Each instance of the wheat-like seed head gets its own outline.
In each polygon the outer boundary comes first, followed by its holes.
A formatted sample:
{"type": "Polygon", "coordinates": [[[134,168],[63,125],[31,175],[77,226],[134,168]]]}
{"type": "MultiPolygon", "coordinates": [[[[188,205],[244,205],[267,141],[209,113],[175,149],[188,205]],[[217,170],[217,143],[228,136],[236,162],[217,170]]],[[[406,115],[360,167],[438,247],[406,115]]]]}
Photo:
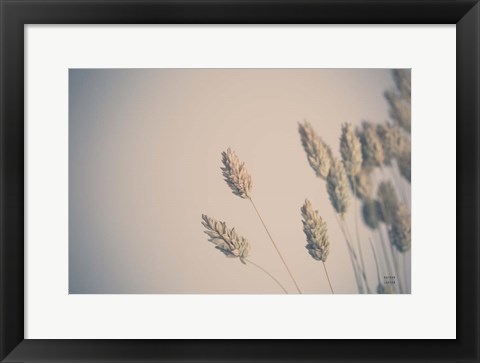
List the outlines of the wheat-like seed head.
{"type": "Polygon", "coordinates": [[[407,207],[403,204],[399,204],[395,212],[392,224],[389,230],[389,235],[391,243],[395,246],[397,250],[401,252],[405,252],[409,250],[411,246],[411,218],[410,213],[407,207]]]}
{"type": "Polygon", "coordinates": [[[385,165],[391,165],[392,159],[396,158],[401,175],[408,181],[411,182],[411,145],[410,136],[396,126],[391,124],[379,124],[377,127],[377,133],[382,143],[385,157],[384,162],[385,165]]]}
{"type": "Polygon", "coordinates": [[[337,158],[334,158],[330,170],[329,174],[327,178],[327,191],[332,205],[337,213],[343,216],[345,213],[349,204],[348,180],[346,174],[343,163],[337,158]]]}
{"type": "Polygon", "coordinates": [[[390,167],[392,159],[396,156],[400,146],[400,144],[403,140],[401,137],[400,130],[395,126],[389,123],[384,124],[378,124],[376,128],[377,134],[382,144],[384,155],[384,164],[390,167]]]}
{"type": "Polygon", "coordinates": [[[392,75],[397,89],[400,93],[404,99],[410,102],[411,98],[411,70],[407,69],[392,69],[392,75]]]}
{"type": "Polygon", "coordinates": [[[377,191],[377,197],[379,202],[380,210],[380,220],[390,226],[393,222],[394,216],[398,206],[399,202],[393,184],[389,181],[384,181],[379,184],[377,191]]]}
{"type": "Polygon", "coordinates": [[[316,260],[325,262],[329,253],[329,242],[327,234],[327,225],[319,215],[318,211],[314,210],[309,200],[306,199],[304,204],[301,209],[303,228],[307,241],[307,245],[305,246],[311,256],[316,260]]]}
{"type": "Polygon", "coordinates": [[[315,172],[317,177],[319,177],[325,180],[327,178],[332,162],[332,153],[329,147],[315,132],[311,124],[306,121],[302,124],[299,123],[299,131],[303,147],[307,156],[308,161],[310,165],[315,172]]]}
{"type": "Polygon", "coordinates": [[[373,189],[373,184],[371,176],[371,170],[363,168],[362,169],[359,174],[354,177],[349,177],[350,184],[352,192],[356,192],[356,197],[363,201],[363,200],[367,200],[371,198],[373,189]],[[355,186],[354,184],[355,181],[355,186]]]}
{"type": "Polygon", "coordinates": [[[362,215],[364,222],[369,228],[373,230],[377,229],[380,223],[380,206],[378,201],[369,199],[364,201],[362,205],[362,215]]]}
{"type": "Polygon", "coordinates": [[[357,129],[357,134],[361,142],[362,148],[363,166],[366,168],[376,167],[382,165],[384,161],[384,154],[381,141],[378,135],[374,126],[371,123],[363,121],[361,129],[357,129]]]}
{"type": "Polygon", "coordinates": [[[361,143],[358,137],[355,133],[353,127],[351,123],[344,123],[342,126],[342,131],[340,141],[340,151],[344,164],[346,173],[350,177],[355,177],[361,171],[362,165],[362,150],[361,143]]]}
{"type": "Polygon", "coordinates": [[[235,152],[228,148],[227,151],[222,152],[222,162],[224,166],[221,168],[224,179],[234,194],[242,198],[247,199],[251,197],[252,181],[250,176],[247,170],[244,162],[240,162],[235,152]]]}
{"type": "Polygon", "coordinates": [[[395,92],[391,91],[385,91],[384,95],[390,107],[390,117],[402,128],[409,133],[411,132],[411,108],[410,101],[405,99],[399,94],[395,92]]]}
{"type": "Polygon", "coordinates": [[[398,133],[397,133],[395,149],[395,153],[397,154],[401,152],[402,150],[411,149],[411,138],[410,134],[407,133],[397,127],[398,133]]]}
{"type": "Polygon", "coordinates": [[[400,173],[410,184],[411,182],[411,151],[410,144],[408,144],[400,151],[399,152],[397,156],[397,161],[400,173]]]}
{"type": "Polygon", "coordinates": [[[235,232],[234,228],[230,229],[227,227],[225,222],[219,221],[209,217],[206,215],[202,215],[202,225],[207,229],[204,231],[209,237],[209,241],[215,244],[215,248],[224,253],[226,257],[233,258],[239,258],[242,263],[246,264],[244,259],[248,257],[250,247],[249,243],[246,239],[235,232]]]}

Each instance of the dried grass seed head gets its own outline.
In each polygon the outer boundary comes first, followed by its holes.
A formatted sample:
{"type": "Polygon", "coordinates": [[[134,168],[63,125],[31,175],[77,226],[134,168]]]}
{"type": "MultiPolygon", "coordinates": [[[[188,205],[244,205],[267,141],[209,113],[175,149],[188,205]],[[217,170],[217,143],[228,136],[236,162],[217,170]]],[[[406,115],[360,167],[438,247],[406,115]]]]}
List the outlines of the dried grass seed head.
{"type": "Polygon", "coordinates": [[[221,168],[224,179],[234,194],[242,198],[247,199],[251,197],[252,182],[251,177],[247,171],[245,163],[239,161],[238,157],[235,152],[228,148],[227,151],[222,152],[222,159],[223,167],[221,168]]]}
{"type": "Polygon", "coordinates": [[[347,210],[349,203],[349,190],[348,181],[344,167],[343,163],[337,158],[334,158],[329,174],[327,178],[327,191],[332,205],[337,213],[343,216],[347,210]]]}
{"type": "Polygon", "coordinates": [[[381,140],[378,136],[376,129],[371,123],[364,121],[362,123],[361,129],[357,129],[357,134],[361,142],[362,148],[363,165],[365,168],[378,167],[382,165],[384,161],[384,154],[381,140]]]}
{"type": "Polygon", "coordinates": [[[349,177],[350,185],[352,192],[356,192],[356,197],[363,201],[363,200],[367,200],[371,198],[373,190],[373,182],[371,176],[371,170],[363,168],[362,169],[359,174],[354,177],[349,177]],[[353,184],[355,180],[355,185],[353,184]]]}
{"type": "Polygon", "coordinates": [[[411,98],[411,69],[393,69],[392,74],[394,81],[398,91],[402,96],[406,100],[410,102],[411,98]]]}
{"type": "Polygon", "coordinates": [[[383,94],[388,103],[390,108],[389,110],[390,116],[395,123],[409,133],[411,132],[411,108],[410,101],[405,99],[398,93],[394,91],[387,91],[383,94]]]}
{"type": "Polygon", "coordinates": [[[360,140],[354,131],[353,127],[351,123],[345,123],[342,125],[342,129],[340,141],[340,151],[347,175],[350,177],[354,177],[360,173],[362,166],[362,148],[360,140]]]}
{"type": "Polygon", "coordinates": [[[243,237],[237,234],[233,227],[232,229],[227,227],[225,222],[219,221],[209,217],[206,215],[202,215],[202,225],[207,229],[203,232],[209,236],[209,241],[215,244],[215,248],[224,253],[226,257],[233,258],[239,258],[242,263],[246,264],[245,260],[248,256],[250,248],[249,242],[243,237]]]}
{"type": "Polygon", "coordinates": [[[408,145],[409,146],[402,149],[397,156],[397,161],[400,173],[404,179],[405,178],[410,184],[411,182],[411,154],[410,144],[408,145]]]}
{"type": "Polygon", "coordinates": [[[316,260],[325,262],[329,253],[329,247],[330,245],[327,233],[327,225],[319,215],[318,211],[314,210],[309,200],[307,198],[301,209],[303,228],[307,241],[307,245],[305,246],[311,256],[316,260]]]}
{"type": "Polygon", "coordinates": [[[387,224],[387,225],[391,225],[399,203],[395,189],[391,181],[382,181],[379,185],[377,191],[377,198],[379,202],[380,208],[380,215],[381,221],[387,224]]]}
{"type": "Polygon", "coordinates": [[[362,217],[364,222],[366,226],[373,230],[377,229],[380,223],[381,209],[378,200],[365,200],[362,205],[362,217]]]}
{"type": "Polygon", "coordinates": [[[329,147],[315,132],[311,124],[306,121],[303,124],[299,123],[298,127],[301,139],[301,142],[307,156],[307,160],[317,176],[325,180],[329,173],[332,161],[332,153],[329,147]]]}
{"type": "Polygon", "coordinates": [[[382,124],[378,124],[376,128],[377,134],[382,144],[383,151],[384,155],[384,165],[390,166],[392,161],[396,156],[400,147],[402,140],[399,128],[394,125],[390,123],[386,123],[382,124]]]}
{"type": "Polygon", "coordinates": [[[393,159],[397,159],[398,166],[401,174],[407,181],[411,182],[411,141],[410,136],[403,131],[398,126],[387,123],[388,124],[381,124],[377,125],[377,133],[382,143],[385,158],[384,159],[384,165],[391,165],[393,159]]]}
{"type": "Polygon", "coordinates": [[[410,212],[404,203],[399,204],[394,215],[393,222],[389,230],[389,234],[390,240],[393,245],[398,251],[403,252],[410,250],[411,246],[411,219],[410,212]]]}

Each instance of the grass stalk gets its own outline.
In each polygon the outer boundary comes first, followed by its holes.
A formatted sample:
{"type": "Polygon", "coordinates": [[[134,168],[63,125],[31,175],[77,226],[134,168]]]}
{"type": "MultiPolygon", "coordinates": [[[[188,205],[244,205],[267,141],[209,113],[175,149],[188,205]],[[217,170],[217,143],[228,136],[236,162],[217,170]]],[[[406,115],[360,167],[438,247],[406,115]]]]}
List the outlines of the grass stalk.
{"type": "Polygon", "coordinates": [[[334,291],[329,277],[325,263],[326,262],[323,262],[322,261],[323,265],[327,279],[331,290],[332,294],[334,294],[334,291]]]}
{"type": "Polygon", "coordinates": [[[398,259],[396,254],[392,243],[389,243],[392,257],[393,262],[395,271],[396,279],[398,280],[398,284],[400,292],[401,292],[403,295],[404,291],[401,279],[402,281],[402,279],[399,273],[399,266],[398,259]]]}
{"type": "Polygon", "coordinates": [[[246,258],[244,260],[250,264],[256,267],[262,271],[266,274],[277,283],[278,286],[287,294],[288,294],[288,292],[283,286],[272,274],[262,267],[261,266],[246,258]]]}
{"type": "Polygon", "coordinates": [[[370,245],[373,253],[376,269],[378,285],[380,286],[383,284],[382,282],[380,270],[379,263],[377,255],[372,239],[369,239],[370,245]]]}
{"type": "Polygon", "coordinates": [[[361,266],[367,289],[368,292],[371,293],[370,290],[365,274],[366,268],[365,270],[365,265],[361,243],[359,235],[358,222],[358,218],[357,214],[358,212],[357,208],[356,187],[356,179],[354,176],[353,178],[354,194],[353,198],[354,202],[354,212],[355,226],[357,242],[358,247],[361,266]]]}
{"type": "MultiPolygon", "coordinates": [[[[368,283],[368,280],[366,276],[365,270],[358,261],[358,258],[357,260],[357,264],[358,264],[361,276],[365,284],[366,289],[368,294],[370,294],[372,293],[368,283]]],[[[353,239],[350,230],[347,223],[343,217],[341,219],[344,224],[346,233],[347,233],[349,239],[352,243],[353,239]]],[[[353,245],[352,248],[353,250],[353,245]]]]}
{"type": "Polygon", "coordinates": [[[381,226],[380,225],[377,231],[379,237],[381,249],[382,249],[383,258],[384,258],[387,271],[388,274],[391,275],[395,272],[392,266],[392,262],[390,260],[389,254],[387,250],[386,243],[383,234],[381,230],[381,226]]]}
{"type": "Polygon", "coordinates": [[[299,294],[303,294],[302,293],[295,279],[286,262],[275,242],[272,237],[266,225],[257,208],[252,198],[251,197],[247,198],[249,199],[252,205],[262,224],[276,251],[282,261],[292,280],[299,294]]]}
{"type": "Polygon", "coordinates": [[[359,275],[359,271],[358,260],[354,250],[353,249],[350,243],[346,233],[336,213],[335,212],[335,216],[338,224],[344,236],[351,261],[351,263],[357,285],[358,290],[360,294],[364,294],[364,290],[362,280],[360,276],[359,275]]]}

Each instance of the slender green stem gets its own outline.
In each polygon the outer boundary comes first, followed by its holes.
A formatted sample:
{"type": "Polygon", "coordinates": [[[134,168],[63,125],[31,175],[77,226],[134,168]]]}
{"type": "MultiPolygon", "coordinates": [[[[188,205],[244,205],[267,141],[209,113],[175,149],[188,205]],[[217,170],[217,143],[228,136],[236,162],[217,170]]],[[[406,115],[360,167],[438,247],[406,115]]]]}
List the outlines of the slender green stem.
{"type": "Polygon", "coordinates": [[[276,244],[273,239],[256,206],[252,198],[249,198],[250,201],[260,220],[276,251],[282,261],[292,280],[298,292],[298,293],[302,294],[302,293],[296,281],[287,264],[276,244]]]}
{"type": "Polygon", "coordinates": [[[325,262],[322,261],[326,276],[331,290],[332,294],[334,294],[334,291],[329,277],[325,263],[325,262]]]}
{"type": "Polygon", "coordinates": [[[244,258],[244,260],[256,267],[265,273],[275,281],[281,288],[287,295],[288,293],[288,292],[283,286],[272,274],[262,267],[261,266],[246,258],[244,258]]]}

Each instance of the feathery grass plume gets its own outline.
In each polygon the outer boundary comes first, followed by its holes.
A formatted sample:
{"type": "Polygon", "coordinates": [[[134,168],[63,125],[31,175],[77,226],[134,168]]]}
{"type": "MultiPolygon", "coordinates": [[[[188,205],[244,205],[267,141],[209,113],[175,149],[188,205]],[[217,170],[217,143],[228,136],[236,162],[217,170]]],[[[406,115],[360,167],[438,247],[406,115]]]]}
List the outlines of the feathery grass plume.
{"type": "Polygon", "coordinates": [[[247,199],[251,197],[252,183],[252,179],[248,173],[247,168],[244,162],[240,162],[236,153],[229,148],[228,147],[227,151],[222,152],[222,160],[223,166],[222,170],[223,176],[228,185],[232,190],[233,194],[237,195],[241,198],[247,199]]]}
{"type": "Polygon", "coordinates": [[[238,157],[235,152],[228,148],[226,152],[222,152],[222,162],[224,166],[221,169],[226,182],[231,189],[234,194],[242,198],[247,199],[251,197],[252,182],[251,177],[246,169],[245,163],[239,161],[238,157]]]}
{"type": "Polygon", "coordinates": [[[400,93],[404,99],[410,102],[411,98],[411,70],[407,69],[392,69],[392,75],[397,89],[400,93]]]}
{"type": "Polygon", "coordinates": [[[380,210],[380,220],[390,226],[393,222],[394,216],[396,212],[399,203],[394,187],[390,181],[382,181],[379,185],[377,191],[377,197],[379,202],[380,210]]]}
{"type": "Polygon", "coordinates": [[[362,215],[364,222],[369,228],[373,230],[377,229],[380,223],[381,211],[380,203],[376,200],[370,200],[372,199],[363,201],[362,210],[362,215]]]}
{"type": "Polygon", "coordinates": [[[322,261],[324,269],[332,294],[335,293],[334,292],[325,263],[329,253],[329,246],[330,246],[327,234],[327,224],[323,221],[318,212],[319,211],[314,210],[309,200],[307,198],[301,209],[302,217],[303,229],[307,239],[307,243],[306,248],[311,256],[318,261],[322,261]]]}
{"type": "MultiPolygon", "coordinates": [[[[347,175],[350,181],[353,185],[353,191],[354,195],[353,199],[353,203],[355,222],[355,232],[357,240],[358,252],[360,259],[360,265],[367,289],[367,291],[371,291],[365,275],[365,261],[363,257],[362,245],[358,228],[357,205],[357,200],[355,197],[358,195],[357,190],[357,175],[362,171],[362,145],[359,138],[355,133],[351,124],[347,123],[342,125],[342,134],[340,138],[340,152],[347,175]]],[[[348,233],[348,224],[345,222],[345,227],[348,233]]]]}
{"type": "Polygon", "coordinates": [[[411,148],[411,138],[410,134],[407,133],[397,127],[396,126],[397,131],[396,140],[395,151],[398,155],[402,150],[409,149],[411,148]]]}
{"type": "Polygon", "coordinates": [[[288,294],[288,292],[280,282],[269,272],[261,266],[248,259],[247,259],[250,247],[249,242],[243,237],[238,235],[233,229],[229,229],[224,222],[219,221],[202,214],[202,225],[208,229],[204,231],[209,237],[209,241],[215,244],[215,248],[224,253],[226,257],[233,258],[239,258],[243,264],[247,265],[247,262],[260,270],[270,277],[284,292],[288,294]]]}
{"type": "Polygon", "coordinates": [[[402,128],[409,133],[411,132],[411,108],[410,101],[404,99],[401,95],[396,92],[392,91],[385,91],[384,95],[390,107],[390,117],[402,128]]]}
{"type": "Polygon", "coordinates": [[[362,166],[362,150],[361,143],[358,137],[355,133],[353,127],[351,123],[344,123],[342,126],[342,131],[340,141],[340,151],[347,175],[350,177],[353,177],[360,173],[362,166]]]}
{"type": "Polygon", "coordinates": [[[306,236],[307,241],[307,245],[305,246],[309,253],[315,260],[325,262],[329,253],[329,245],[330,245],[327,234],[327,225],[319,215],[318,211],[314,210],[310,202],[307,198],[301,210],[303,221],[303,230],[306,236]]]}
{"type": "Polygon", "coordinates": [[[327,178],[327,191],[332,205],[337,213],[343,216],[345,213],[349,205],[348,181],[344,167],[343,163],[337,158],[334,158],[330,170],[329,174],[327,178]]]}
{"type": "Polygon", "coordinates": [[[407,146],[409,147],[405,147],[398,153],[397,158],[398,167],[401,175],[404,178],[410,183],[411,183],[411,152],[410,145],[407,146]]]}
{"type": "Polygon", "coordinates": [[[401,147],[401,143],[405,140],[401,137],[400,130],[396,126],[389,123],[384,124],[378,124],[376,128],[377,134],[382,144],[384,155],[384,165],[390,166],[393,158],[395,158],[397,154],[401,147]]]}
{"type": "Polygon", "coordinates": [[[359,174],[354,177],[349,177],[350,184],[351,190],[356,193],[356,197],[363,201],[370,199],[372,194],[373,188],[373,183],[371,177],[371,171],[363,168],[362,169],[359,174]]]}
{"type": "Polygon", "coordinates": [[[397,206],[389,233],[389,237],[391,242],[396,249],[401,252],[405,252],[409,250],[411,246],[411,217],[408,208],[402,203],[397,206]]]}
{"type": "Polygon", "coordinates": [[[357,134],[361,142],[362,148],[363,166],[367,168],[381,166],[384,161],[384,154],[381,141],[378,135],[374,126],[370,122],[363,121],[362,124],[361,129],[357,129],[357,134]]]}
{"type": "MultiPolygon", "coordinates": [[[[342,130],[340,140],[340,150],[346,173],[350,181],[353,185],[354,198],[353,203],[355,222],[355,229],[356,237],[360,260],[360,267],[363,272],[363,275],[367,289],[369,292],[369,287],[365,277],[365,264],[363,256],[362,246],[358,227],[357,206],[357,201],[355,197],[358,195],[357,190],[357,176],[361,172],[363,159],[362,156],[362,146],[360,140],[354,131],[353,126],[349,123],[344,123],[342,126],[342,130]]],[[[348,224],[344,224],[348,233],[348,224]]]]}
{"type": "Polygon", "coordinates": [[[202,225],[207,229],[204,231],[209,237],[209,241],[215,244],[215,248],[224,253],[226,257],[233,258],[239,258],[242,263],[246,264],[245,260],[248,256],[250,246],[248,241],[243,237],[237,234],[233,228],[231,229],[227,227],[225,222],[219,221],[202,214],[202,225]]]}
{"type": "Polygon", "coordinates": [[[302,124],[298,124],[302,144],[307,156],[308,161],[310,165],[315,172],[317,177],[319,177],[325,180],[328,176],[332,161],[332,153],[329,147],[315,132],[311,124],[306,121],[302,124]]]}
{"type": "Polygon", "coordinates": [[[302,293],[284,258],[272,237],[254,202],[251,194],[252,184],[251,177],[247,171],[244,162],[240,162],[235,152],[228,148],[226,152],[222,152],[222,162],[224,166],[221,168],[224,179],[232,190],[232,193],[244,199],[248,199],[251,203],[276,251],[283,263],[293,281],[298,292],[302,293]]]}
{"type": "Polygon", "coordinates": [[[379,284],[377,287],[377,294],[393,294],[395,293],[395,289],[394,289],[393,285],[391,285],[379,284]]]}

